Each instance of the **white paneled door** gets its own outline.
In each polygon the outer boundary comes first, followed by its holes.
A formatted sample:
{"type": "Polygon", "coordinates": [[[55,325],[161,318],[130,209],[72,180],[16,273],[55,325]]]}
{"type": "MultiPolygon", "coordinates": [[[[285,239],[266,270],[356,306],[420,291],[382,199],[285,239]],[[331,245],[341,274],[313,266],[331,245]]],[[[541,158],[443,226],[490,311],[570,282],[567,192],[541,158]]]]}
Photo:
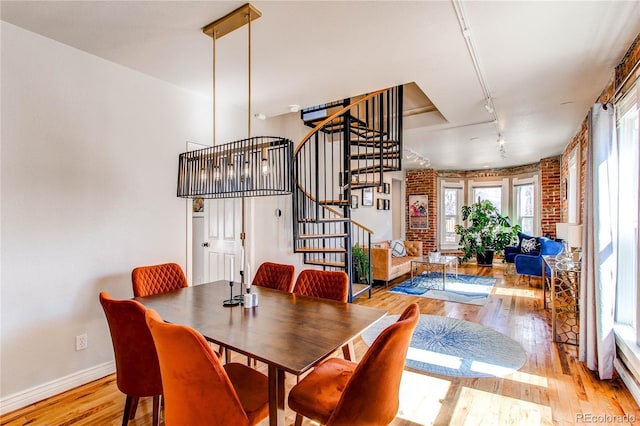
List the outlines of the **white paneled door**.
{"type": "Polygon", "coordinates": [[[242,201],[239,197],[230,199],[205,200],[205,225],[206,235],[205,240],[204,273],[207,281],[228,280],[231,273],[235,282],[239,282],[241,244],[240,238],[242,219],[242,201]],[[229,259],[233,259],[232,266],[229,259]],[[229,270],[233,265],[233,270],[229,270]]]}

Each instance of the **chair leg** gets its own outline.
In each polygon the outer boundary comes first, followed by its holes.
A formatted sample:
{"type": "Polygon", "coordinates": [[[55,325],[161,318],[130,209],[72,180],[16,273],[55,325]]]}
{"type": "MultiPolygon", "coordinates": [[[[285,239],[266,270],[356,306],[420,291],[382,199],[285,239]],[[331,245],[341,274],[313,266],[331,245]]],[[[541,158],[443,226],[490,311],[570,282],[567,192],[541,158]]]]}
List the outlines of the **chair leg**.
{"type": "Polygon", "coordinates": [[[303,416],[297,413],[296,412],[295,426],[302,426],[303,416]]]}
{"type": "Polygon", "coordinates": [[[356,360],[355,352],[353,342],[351,341],[342,347],[343,356],[345,360],[347,360],[355,362],[356,360]]]}
{"type": "Polygon", "coordinates": [[[137,408],[138,398],[127,395],[126,398],[123,416],[122,426],[127,426],[129,421],[135,417],[135,412],[137,408]]]}
{"type": "Polygon", "coordinates": [[[159,426],[160,410],[160,397],[161,396],[157,395],[153,397],[153,405],[152,422],[152,426],[159,426]]]}
{"type": "Polygon", "coordinates": [[[139,400],[139,398],[138,397],[134,397],[132,401],[131,409],[130,413],[129,420],[133,420],[135,417],[139,400]]]}

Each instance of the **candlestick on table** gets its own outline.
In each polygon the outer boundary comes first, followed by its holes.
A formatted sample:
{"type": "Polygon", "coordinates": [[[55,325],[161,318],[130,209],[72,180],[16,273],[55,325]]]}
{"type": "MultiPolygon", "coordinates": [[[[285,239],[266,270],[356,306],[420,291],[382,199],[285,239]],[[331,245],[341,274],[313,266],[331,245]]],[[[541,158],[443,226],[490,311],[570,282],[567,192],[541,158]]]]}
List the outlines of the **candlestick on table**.
{"type": "Polygon", "coordinates": [[[240,301],[234,299],[233,294],[233,290],[234,280],[233,282],[234,274],[234,258],[230,256],[228,262],[228,274],[230,290],[230,298],[223,301],[223,306],[236,306],[240,304],[240,301]]]}

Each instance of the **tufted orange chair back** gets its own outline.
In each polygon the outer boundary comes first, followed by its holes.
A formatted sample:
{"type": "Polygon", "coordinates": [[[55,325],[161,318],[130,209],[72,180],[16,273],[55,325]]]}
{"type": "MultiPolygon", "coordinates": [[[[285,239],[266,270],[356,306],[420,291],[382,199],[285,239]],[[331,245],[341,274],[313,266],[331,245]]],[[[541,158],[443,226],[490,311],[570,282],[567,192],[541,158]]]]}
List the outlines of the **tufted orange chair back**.
{"type": "MultiPolygon", "coordinates": [[[[268,414],[266,377],[264,377],[264,397],[255,392],[247,398],[250,406],[259,407],[257,415],[249,417],[239,396],[242,392],[236,390],[228,374],[219,359],[201,334],[187,326],[164,323],[158,313],[150,309],[145,317],[157,348],[164,385],[165,411],[165,426],[182,425],[245,425],[256,424],[268,414]]],[[[256,371],[237,363],[226,364],[234,371],[234,367],[249,371],[256,375],[263,376],[256,371]]],[[[254,377],[249,377],[246,384],[255,387],[260,387],[254,377]]]]}
{"type": "Polygon", "coordinates": [[[123,420],[123,425],[127,425],[128,419],[134,419],[138,398],[152,396],[154,397],[153,411],[153,425],[159,425],[159,397],[163,392],[159,362],[154,342],[145,320],[145,307],[135,300],[114,300],[107,292],[101,292],[99,296],[109,327],[115,356],[117,384],[120,391],[127,395],[123,420]]]}
{"type": "Polygon", "coordinates": [[[294,293],[299,295],[316,297],[334,300],[342,302],[347,302],[348,298],[348,275],[342,271],[305,270],[304,270],[303,270],[297,278],[294,288],[294,293]]]}
{"type": "Polygon", "coordinates": [[[270,262],[265,262],[260,265],[252,282],[252,285],[271,288],[291,293],[293,290],[295,273],[295,269],[293,265],[281,264],[270,262]]]}
{"type": "Polygon", "coordinates": [[[175,263],[168,263],[159,265],[136,267],[132,272],[132,276],[133,292],[135,297],[142,297],[150,295],[162,293],[173,290],[186,287],[188,286],[186,278],[180,266],[175,263]]]}
{"type": "Polygon", "coordinates": [[[419,319],[418,304],[408,306],[398,320],[380,333],[359,363],[331,357],[317,366],[290,390],[288,400],[289,407],[296,412],[296,426],[301,425],[304,416],[326,425],[388,425],[396,416],[399,405],[399,387],[406,356],[412,335],[419,319]]]}
{"type": "Polygon", "coordinates": [[[377,337],[355,369],[336,407],[326,425],[367,424],[389,424],[396,416],[399,405],[399,394],[400,382],[411,338],[420,316],[418,305],[414,303],[408,306],[401,315],[397,322],[388,327],[377,337]]]}

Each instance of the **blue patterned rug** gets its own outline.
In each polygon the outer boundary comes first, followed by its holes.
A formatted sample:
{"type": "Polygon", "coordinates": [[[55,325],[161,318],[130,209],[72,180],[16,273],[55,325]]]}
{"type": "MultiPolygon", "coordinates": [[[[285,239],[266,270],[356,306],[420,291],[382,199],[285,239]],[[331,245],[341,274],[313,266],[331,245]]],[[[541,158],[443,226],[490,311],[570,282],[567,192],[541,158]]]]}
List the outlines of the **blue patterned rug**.
{"type": "Polygon", "coordinates": [[[446,286],[444,292],[442,289],[443,284],[442,273],[436,272],[423,273],[415,277],[413,287],[410,279],[405,281],[389,290],[390,292],[456,302],[479,305],[484,305],[497,279],[490,277],[458,274],[457,279],[455,274],[447,273],[446,278],[446,286]]]}
{"type": "MultiPolygon", "coordinates": [[[[503,377],[516,371],[523,366],[527,358],[526,352],[518,342],[492,329],[463,320],[431,315],[421,315],[411,341],[406,360],[407,367],[424,372],[455,377],[503,377]]],[[[399,315],[392,315],[384,317],[364,332],[361,337],[369,347],[381,331],[398,319],[399,315]]]]}

